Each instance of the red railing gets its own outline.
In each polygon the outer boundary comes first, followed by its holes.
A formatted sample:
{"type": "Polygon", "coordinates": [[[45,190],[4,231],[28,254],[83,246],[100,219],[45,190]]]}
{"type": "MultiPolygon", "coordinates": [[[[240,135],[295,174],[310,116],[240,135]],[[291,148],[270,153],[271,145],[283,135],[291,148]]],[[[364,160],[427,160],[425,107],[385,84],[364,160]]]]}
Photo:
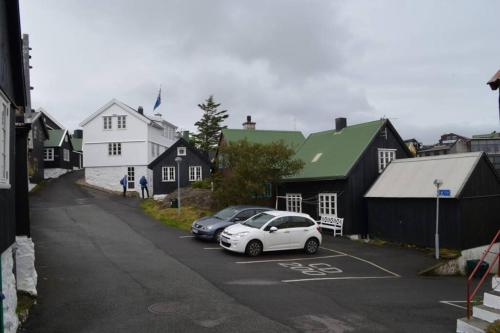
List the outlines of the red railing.
{"type": "Polygon", "coordinates": [[[466,297],[467,303],[467,318],[470,319],[471,313],[471,303],[474,297],[479,289],[482,285],[493,269],[494,265],[498,262],[497,271],[497,276],[500,276],[500,244],[497,252],[491,252],[491,249],[495,244],[500,237],[500,230],[498,230],[496,234],[488,248],[486,249],[477,265],[470,275],[467,280],[467,293],[466,297]],[[488,254],[492,253],[495,254],[495,258],[493,260],[490,264],[487,271],[483,275],[481,279],[475,289],[470,293],[473,278],[476,273],[488,254]]]}

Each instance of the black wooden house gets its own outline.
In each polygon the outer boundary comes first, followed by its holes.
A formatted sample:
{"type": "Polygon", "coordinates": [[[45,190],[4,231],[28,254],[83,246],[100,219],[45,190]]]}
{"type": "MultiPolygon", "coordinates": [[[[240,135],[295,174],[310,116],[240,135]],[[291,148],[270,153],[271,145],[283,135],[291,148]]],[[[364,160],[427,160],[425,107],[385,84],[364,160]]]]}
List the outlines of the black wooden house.
{"type": "Polygon", "coordinates": [[[385,119],[348,126],[345,118],[336,118],[336,129],[310,134],[298,150],[295,157],[304,161],[305,165],[302,171],[295,176],[284,179],[278,188],[278,207],[283,210],[296,211],[307,213],[317,220],[322,216],[336,216],[344,219],[344,233],[366,235],[368,230],[367,223],[367,211],[364,195],[383,170],[392,160],[411,157],[410,152],[389,120],[385,119]]]}
{"type": "Polygon", "coordinates": [[[48,131],[49,133],[49,138],[44,143],[44,161],[45,175],[51,175],[51,169],[63,170],[73,170],[73,165],[71,161],[71,153],[73,148],[71,140],[67,130],[63,129],[53,129],[48,131]]]}
{"type": "Polygon", "coordinates": [[[44,142],[50,137],[41,112],[32,112],[24,119],[31,124],[31,128],[29,136],[28,151],[28,166],[30,183],[38,183],[44,179],[44,142]]]}
{"type": "Polygon", "coordinates": [[[207,153],[199,150],[182,138],[181,138],[148,165],[148,168],[153,171],[153,194],[165,194],[170,193],[176,190],[178,185],[178,181],[180,181],[180,187],[190,186],[193,182],[203,180],[210,176],[210,170],[211,164],[207,153]],[[178,171],[178,166],[175,160],[178,156],[182,160],[179,164],[180,171],[178,171]],[[177,178],[180,173],[180,179],[177,178]]]}
{"type": "Polygon", "coordinates": [[[424,157],[405,160],[396,160],[385,170],[366,195],[368,206],[370,236],[392,241],[429,247],[434,247],[434,241],[436,222],[436,203],[437,189],[434,183],[435,179],[442,181],[439,208],[439,234],[441,247],[460,249],[465,249],[488,244],[499,228],[500,224],[496,210],[500,205],[500,181],[493,165],[483,152],[424,157]]]}

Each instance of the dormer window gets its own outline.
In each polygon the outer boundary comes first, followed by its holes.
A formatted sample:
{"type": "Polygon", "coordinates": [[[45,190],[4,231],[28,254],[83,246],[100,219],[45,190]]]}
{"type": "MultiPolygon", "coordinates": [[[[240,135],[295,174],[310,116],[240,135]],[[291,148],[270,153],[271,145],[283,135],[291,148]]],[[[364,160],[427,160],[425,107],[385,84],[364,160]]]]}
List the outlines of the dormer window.
{"type": "Polygon", "coordinates": [[[126,116],[122,115],[124,116],[117,116],[117,128],[120,129],[125,129],[126,127],[126,116]]]}
{"type": "Polygon", "coordinates": [[[180,156],[186,156],[186,147],[178,147],[177,150],[177,155],[180,156]]]}

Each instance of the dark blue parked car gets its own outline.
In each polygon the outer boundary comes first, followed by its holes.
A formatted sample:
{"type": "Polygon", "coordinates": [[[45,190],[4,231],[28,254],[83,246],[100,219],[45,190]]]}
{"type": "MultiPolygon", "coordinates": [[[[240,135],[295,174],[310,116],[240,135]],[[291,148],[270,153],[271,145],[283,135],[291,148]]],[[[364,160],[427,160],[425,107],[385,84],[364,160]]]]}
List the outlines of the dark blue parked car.
{"type": "Polygon", "coordinates": [[[230,206],[218,212],[212,216],[204,217],[193,222],[192,227],[192,234],[198,238],[212,240],[219,242],[221,232],[228,226],[244,221],[257,214],[262,212],[272,210],[271,208],[259,206],[241,205],[236,206],[230,206]]]}

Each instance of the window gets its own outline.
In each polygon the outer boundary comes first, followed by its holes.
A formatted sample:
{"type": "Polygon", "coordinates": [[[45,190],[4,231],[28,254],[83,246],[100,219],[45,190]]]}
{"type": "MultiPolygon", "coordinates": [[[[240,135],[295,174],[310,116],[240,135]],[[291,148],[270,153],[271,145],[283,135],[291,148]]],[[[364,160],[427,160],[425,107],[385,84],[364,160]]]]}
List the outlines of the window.
{"type": "Polygon", "coordinates": [[[319,216],[337,216],[337,194],[335,193],[320,193],[318,196],[318,200],[319,216]]]}
{"type": "Polygon", "coordinates": [[[177,155],[180,156],[186,156],[186,147],[178,147],[177,150],[177,155]]]}
{"type": "Polygon", "coordinates": [[[171,182],[175,181],[175,167],[173,166],[164,166],[166,167],[162,167],[162,181],[165,182],[171,182]]]}
{"type": "Polygon", "coordinates": [[[112,129],[112,117],[110,116],[104,116],[103,119],[103,127],[105,130],[109,130],[112,129]]]}
{"type": "Polygon", "coordinates": [[[151,143],[151,153],[154,158],[155,156],[155,143],[151,143]]]}
{"type": "Polygon", "coordinates": [[[237,215],[231,220],[235,222],[240,221],[244,221],[255,215],[256,215],[256,211],[252,209],[247,209],[249,210],[245,210],[237,214],[237,215]]]}
{"type": "Polygon", "coordinates": [[[64,161],[68,161],[70,160],[70,156],[69,151],[68,149],[64,149],[63,152],[63,157],[64,161]]]}
{"type": "Polygon", "coordinates": [[[288,218],[286,217],[281,217],[272,221],[265,227],[264,231],[269,231],[273,226],[277,228],[278,229],[286,229],[288,224],[288,218]]]}
{"type": "Polygon", "coordinates": [[[171,140],[173,140],[175,137],[175,130],[173,128],[166,126],[163,131],[163,136],[171,140]]]}
{"type": "Polygon", "coordinates": [[[134,189],[135,187],[135,168],[133,167],[128,167],[127,172],[128,188],[130,189],[134,189]]]}
{"type": "Polygon", "coordinates": [[[200,166],[189,166],[189,181],[197,181],[202,180],[202,167],[200,166]]]}
{"type": "Polygon", "coordinates": [[[44,151],[44,161],[54,161],[54,148],[45,148],[44,151]]]}
{"type": "Polygon", "coordinates": [[[117,116],[117,128],[120,129],[125,129],[126,127],[126,116],[117,116]]]}
{"type": "Polygon", "coordinates": [[[378,165],[379,173],[381,173],[387,166],[392,160],[396,159],[396,149],[378,149],[378,165]]]}
{"type": "Polygon", "coordinates": [[[64,142],[68,142],[68,137],[67,134],[64,138],[64,142]]]}
{"type": "Polygon", "coordinates": [[[113,155],[121,155],[121,143],[108,143],[108,155],[112,156],[113,155]]]}
{"type": "Polygon", "coordinates": [[[302,212],[302,198],[301,194],[287,193],[286,196],[286,209],[287,211],[296,212],[302,212]]]}
{"type": "Polygon", "coordinates": [[[9,176],[9,167],[10,137],[10,117],[9,112],[10,104],[6,101],[0,93],[0,185],[10,185],[9,176]]]}
{"type": "Polygon", "coordinates": [[[305,217],[293,216],[290,217],[288,217],[289,222],[288,220],[289,226],[291,228],[297,228],[310,227],[314,225],[314,222],[305,217]]]}

